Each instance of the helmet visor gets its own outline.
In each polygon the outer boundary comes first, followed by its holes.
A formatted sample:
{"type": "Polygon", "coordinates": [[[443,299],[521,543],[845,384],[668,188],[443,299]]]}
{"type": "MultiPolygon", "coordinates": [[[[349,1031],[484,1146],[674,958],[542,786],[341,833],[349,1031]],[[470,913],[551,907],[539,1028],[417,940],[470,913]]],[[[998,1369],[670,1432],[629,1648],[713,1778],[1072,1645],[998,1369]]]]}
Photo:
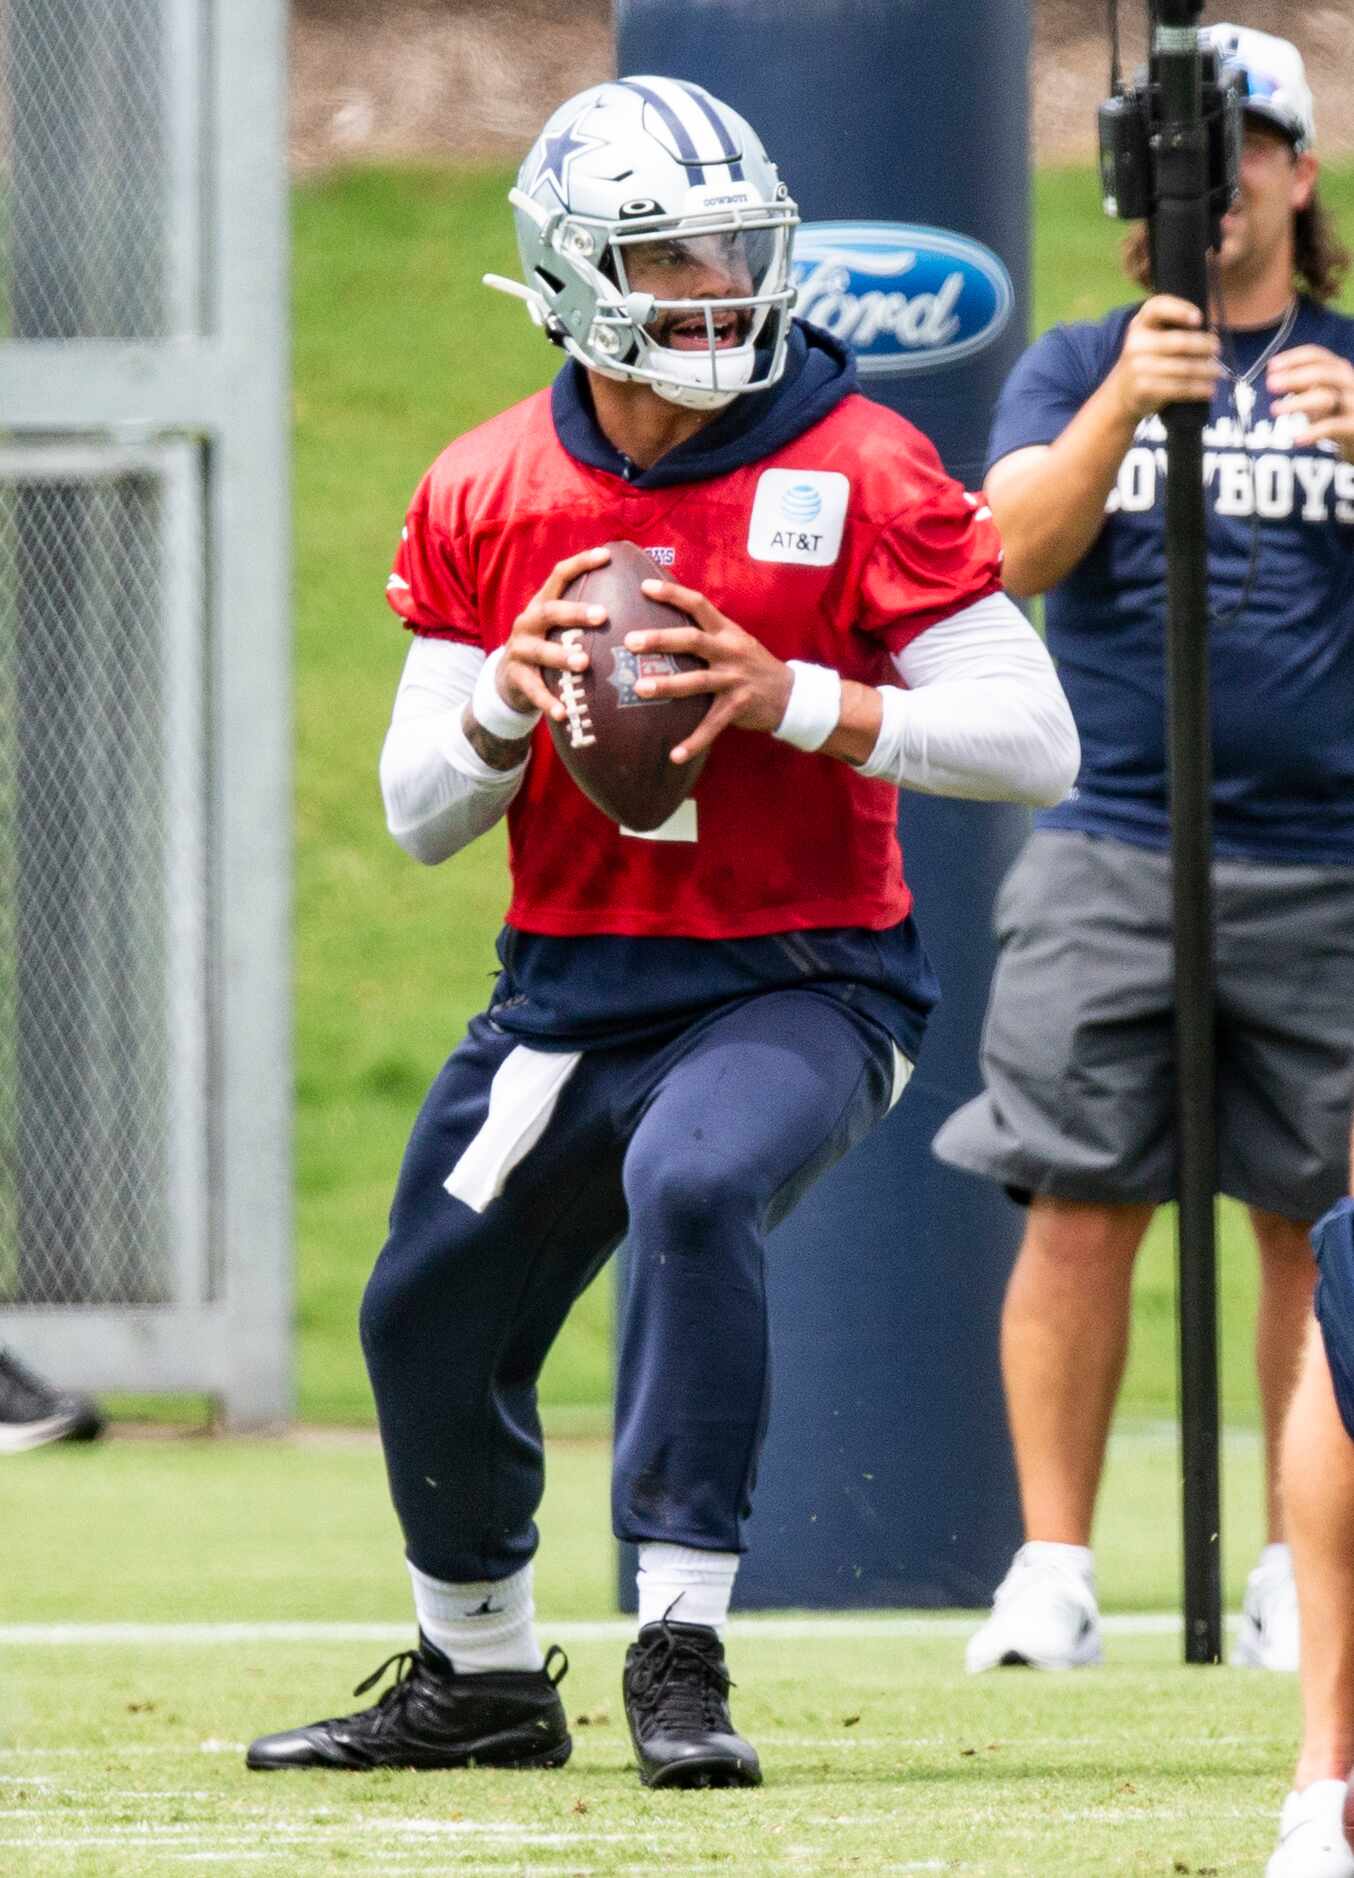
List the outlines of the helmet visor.
{"type": "Polygon", "coordinates": [[[730,229],[703,233],[654,233],[641,238],[617,237],[615,243],[622,287],[626,292],[647,292],[664,301],[707,299],[747,299],[761,296],[772,279],[784,244],[782,231],[768,227],[730,229]]]}
{"type": "Polygon", "coordinates": [[[654,344],[671,349],[742,346],[756,341],[771,310],[788,306],[790,218],[776,215],[755,221],[730,220],[715,226],[652,227],[613,233],[614,265],[622,295],[651,295],[655,306],[643,329],[654,344]]]}

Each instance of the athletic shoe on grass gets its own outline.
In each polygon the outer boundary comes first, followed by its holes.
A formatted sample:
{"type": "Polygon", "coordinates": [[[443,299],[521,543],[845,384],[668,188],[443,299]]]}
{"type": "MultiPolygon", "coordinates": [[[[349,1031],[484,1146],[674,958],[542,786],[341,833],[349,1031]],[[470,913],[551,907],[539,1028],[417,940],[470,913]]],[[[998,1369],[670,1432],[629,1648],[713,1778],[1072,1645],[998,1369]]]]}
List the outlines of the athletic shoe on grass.
{"type": "Polygon", "coordinates": [[[392,1656],[354,1690],[355,1696],[366,1693],[395,1664],[397,1678],[372,1707],[346,1717],[326,1720],[255,1740],[247,1751],[246,1766],[256,1770],[311,1768],[366,1770],[383,1767],[438,1769],[475,1765],[505,1768],[555,1768],[568,1761],[572,1745],[557,1687],[568,1667],[563,1651],[553,1645],[541,1670],[456,1673],[447,1657],[421,1636],[418,1649],[392,1656]]]}
{"type": "Polygon", "coordinates": [[[104,1430],[104,1419],[93,1401],[82,1395],[59,1391],[38,1377],[7,1350],[0,1347],[0,1454],[15,1453],[63,1440],[88,1441],[96,1439],[104,1430]]]}
{"type": "Polygon", "coordinates": [[[624,1703],[642,1783],[647,1787],[701,1788],[761,1785],[762,1776],[757,1753],[733,1728],[727,1700],[730,1687],[722,1645],[714,1628],[662,1620],[644,1627],[627,1653],[623,1678],[624,1703]]]}
{"type": "Polygon", "coordinates": [[[1296,1671],[1299,1666],[1299,1625],[1297,1595],[1289,1549],[1285,1544],[1267,1545],[1247,1582],[1239,1628],[1232,1653],[1232,1665],[1281,1671],[1296,1671]]]}
{"type": "Polygon", "coordinates": [[[1279,1844],[1266,1865],[1266,1878],[1354,1878],[1354,1854],[1345,1835],[1344,1818],[1348,1788],[1344,1780],[1329,1779],[1313,1783],[1301,1791],[1290,1792],[1282,1806],[1279,1844]]]}
{"type": "Polygon", "coordinates": [[[966,1666],[970,1674],[1010,1665],[1050,1670],[1070,1669],[1103,1662],[1098,1608],[1091,1569],[1068,1557],[1073,1548],[1035,1541],[1022,1546],[995,1595],[992,1615],[967,1643],[966,1666]]]}

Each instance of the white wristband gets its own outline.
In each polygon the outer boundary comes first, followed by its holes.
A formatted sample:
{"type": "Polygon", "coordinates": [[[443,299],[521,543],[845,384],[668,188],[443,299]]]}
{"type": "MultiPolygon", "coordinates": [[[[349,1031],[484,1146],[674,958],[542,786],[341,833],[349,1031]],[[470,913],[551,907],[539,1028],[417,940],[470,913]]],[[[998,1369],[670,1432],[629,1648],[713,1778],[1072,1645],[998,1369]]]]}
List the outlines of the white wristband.
{"type": "Polygon", "coordinates": [[[793,659],[787,665],[793,676],[792,688],[783,718],[772,734],[777,739],[809,752],[818,751],[840,723],[842,683],[839,673],[830,668],[793,659]]]}
{"type": "Polygon", "coordinates": [[[471,700],[471,709],[476,722],[490,735],[503,740],[522,740],[530,734],[540,719],[541,711],[518,712],[507,704],[498,690],[496,676],[506,648],[500,646],[486,659],[477,676],[471,700]]]}

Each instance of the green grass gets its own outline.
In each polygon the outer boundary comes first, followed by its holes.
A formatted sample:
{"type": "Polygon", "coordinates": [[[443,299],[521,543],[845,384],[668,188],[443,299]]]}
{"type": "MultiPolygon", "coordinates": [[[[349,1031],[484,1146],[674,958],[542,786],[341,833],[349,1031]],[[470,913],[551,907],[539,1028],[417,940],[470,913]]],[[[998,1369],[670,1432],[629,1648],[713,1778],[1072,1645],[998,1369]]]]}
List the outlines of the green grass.
{"type": "MultiPolygon", "coordinates": [[[[386,1205],[409,1123],[424,1088],[484,997],[494,966],[492,944],[506,899],[503,844],[491,836],[443,868],[422,871],[395,848],[383,830],[374,766],[405,644],[381,594],[405,504],[418,478],[444,441],[548,380],[556,360],[517,305],[479,286],[483,271],[514,269],[504,170],[356,171],[301,185],[294,206],[297,818],[296,1018],[300,1407],[307,1420],[365,1421],[372,1411],[354,1334],[357,1298],[383,1235],[386,1205]]],[[[1115,230],[1102,220],[1090,171],[1050,170],[1035,178],[1036,329],[1060,317],[1090,317],[1124,297],[1115,230]]],[[[1168,1221],[1161,1221],[1137,1281],[1137,1343],[1123,1401],[1129,1413],[1169,1415],[1174,1399],[1173,1309],[1168,1221]]],[[[553,1425],[595,1418],[609,1393],[609,1286],[601,1281],[575,1312],[544,1377],[543,1397],[553,1425]]],[[[1254,1263],[1244,1229],[1224,1210],[1222,1315],[1228,1419],[1254,1419],[1246,1346],[1254,1304],[1254,1263]]],[[[1354,168],[1330,175],[1329,197],[1354,222],[1354,168]]]]}
{"type": "MultiPolygon", "coordinates": [[[[203,1437],[115,1441],[99,1447],[55,1447],[5,1463],[5,1580],[0,1622],[401,1622],[408,1611],[408,1586],[375,1435],[322,1432],[270,1443],[203,1437]]],[[[1180,1586],[1175,1436],[1160,1424],[1132,1423],[1114,1436],[1096,1533],[1098,1584],[1108,1610],[1164,1610],[1176,1605],[1180,1586]]],[[[615,1609],[615,1566],[610,1534],[607,1442],[595,1439],[551,1439],[537,1583],[539,1609],[552,1620],[594,1617],[615,1609]]],[[[1247,1430],[1228,1435],[1223,1473],[1224,1591],[1233,1608],[1261,1541],[1258,1437],[1247,1430]]]]}
{"type": "Polygon", "coordinates": [[[558,1874],[936,1872],[1051,1878],[1184,1873],[1257,1874],[1272,1843],[1296,1704],[1253,1672],[1172,1669],[1165,1639],[1125,1640],[1114,1668],[1081,1675],[1073,1687],[1016,1675],[968,1685],[955,1673],[953,1641],[869,1638],[765,1640],[746,1634],[734,1640],[735,1716],[763,1755],[768,1781],[757,1793],[645,1794],[628,1768],[629,1750],[616,1689],[621,1642],[571,1644],[570,1714],[586,1716],[570,1766],[553,1773],[248,1775],[241,1766],[241,1746],[255,1730],[339,1709],[363,1658],[335,1645],[18,1651],[23,1700],[0,1782],[0,1857],[23,1878],[160,1878],[204,1867],[289,1878],[462,1873],[558,1874]]]}
{"type": "MultiPolygon", "coordinates": [[[[735,1626],[730,1641],[737,1718],[764,1755],[768,1785],[756,1795],[644,1795],[631,1771],[617,1684],[626,1631],[581,1636],[569,1628],[614,1610],[603,1443],[554,1442],[537,1583],[544,1638],[561,1629],[572,1665],[564,1690],[577,1745],[562,1773],[258,1777],[242,1770],[240,1748],[254,1733],[345,1710],[351,1685],[400,1642],[291,1638],[67,1640],[6,1631],[0,1649],[0,1870],[28,1878],[158,1878],[203,1866],[268,1875],[474,1873],[791,1872],[935,1870],[994,1875],[1255,1873],[1270,1842],[1297,1720],[1293,1678],[1183,1669],[1171,1636],[1110,1636],[1106,1669],[1065,1678],[1007,1674],[968,1681],[960,1667],[965,1621],[915,1636],[866,1618],[788,1636],[755,1617],[735,1626]]],[[[266,1444],[188,1439],[42,1451],[7,1463],[6,1624],[408,1624],[408,1594],[374,1441],[332,1437],[266,1444]]],[[[1115,1441],[1098,1544],[1104,1602],[1113,1610],[1163,1607],[1174,1593],[1175,1469],[1170,1440],[1146,1431],[1115,1441]]],[[[1233,1605],[1256,1541],[1257,1442],[1244,1435],[1229,1442],[1227,1585],[1233,1605]]]]}
{"type": "MultiPolygon", "coordinates": [[[[345,1709],[347,1689],[383,1654],[379,1645],[239,1636],[230,1642],[0,1639],[0,1870],[20,1878],[158,1878],[204,1867],[267,1878],[492,1873],[943,1871],[1034,1878],[1258,1872],[1269,1846],[1298,1722],[1293,1679],[1181,1668],[1171,1636],[1112,1636],[1108,1668],[1073,1678],[961,1675],[962,1626],[915,1636],[851,1626],[787,1637],[750,1620],[731,1635],[736,1717],[763,1750],[769,1784],[758,1794],[646,1795],[630,1770],[617,1687],[623,1637],[567,1633],[615,1609],[604,1442],[553,1440],[537,1589],[544,1630],[568,1634],[575,1760],[556,1775],[248,1777],[239,1748],[254,1732],[345,1709]]],[[[505,890],[502,845],[489,840],[442,870],[418,871],[384,837],[373,768],[404,646],[380,594],[405,500],[442,441],[545,380],[552,362],[514,307],[477,287],[484,268],[511,268],[501,172],[369,171],[304,185],[296,195],[297,892],[298,1216],[302,1413],[313,1422],[369,1419],[353,1321],[414,1104],[486,988],[505,890]]],[[[5,1463],[4,1624],[408,1624],[408,1589],[375,1441],[337,1431],[265,1445],[191,1437],[44,1451],[5,1463]]],[[[1161,1218],[1137,1276],[1136,1342],[1095,1538],[1105,1608],[1130,1613],[1173,1607],[1179,1588],[1178,1458],[1164,1422],[1175,1406],[1170,1220],[1161,1218]]],[[[1260,1538],[1260,1468],[1247,1352],[1255,1265],[1234,1208],[1223,1209],[1224,1585],[1232,1608],[1260,1538]]],[[[1089,172],[1048,172],[1035,181],[1040,238],[1036,323],[1097,313],[1122,295],[1089,172]]],[[[609,1298],[595,1286],[552,1358],[544,1395],[553,1427],[593,1428],[606,1416],[609,1298]]],[[[1354,210],[1354,171],[1331,192],[1354,210]]]]}

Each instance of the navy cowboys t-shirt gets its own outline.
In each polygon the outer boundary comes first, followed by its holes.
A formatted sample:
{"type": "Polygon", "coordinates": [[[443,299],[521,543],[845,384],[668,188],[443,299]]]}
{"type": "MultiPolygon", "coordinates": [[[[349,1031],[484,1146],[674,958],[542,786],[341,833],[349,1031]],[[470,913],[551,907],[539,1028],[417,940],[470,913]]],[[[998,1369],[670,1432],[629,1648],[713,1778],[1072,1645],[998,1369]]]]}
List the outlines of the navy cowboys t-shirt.
{"type": "MultiPolygon", "coordinates": [[[[1215,843],[1219,854],[1302,863],[1354,863],[1354,468],[1328,446],[1293,447],[1299,420],[1273,417],[1261,367],[1248,428],[1239,422],[1232,380],[1223,377],[1204,434],[1209,576],[1215,843]]],[[[1165,426],[1156,415],[1142,421],[1121,465],[1100,537],[1077,568],[1045,596],[1046,635],[1080,732],[1083,763],[1075,790],[1063,803],[1036,816],[1039,827],[1072,829],[1162,848],[1169,843],[1165,732],[1165,426]]],[[[1054,327],[1024,354],[1003,389],[990,440],[988,465],[1024,446],[1052,443],[1112,368],[1136,307],[1125,307],[1100,322],[1054,327]]],[[[1354,321],[1304,298],[1283,349],[1314,343],[1354,360],[1354,321]]],[[[1223,358],[1243,375],[1275,337],[1278,326],[1233,334],[1223,358]]]]}

